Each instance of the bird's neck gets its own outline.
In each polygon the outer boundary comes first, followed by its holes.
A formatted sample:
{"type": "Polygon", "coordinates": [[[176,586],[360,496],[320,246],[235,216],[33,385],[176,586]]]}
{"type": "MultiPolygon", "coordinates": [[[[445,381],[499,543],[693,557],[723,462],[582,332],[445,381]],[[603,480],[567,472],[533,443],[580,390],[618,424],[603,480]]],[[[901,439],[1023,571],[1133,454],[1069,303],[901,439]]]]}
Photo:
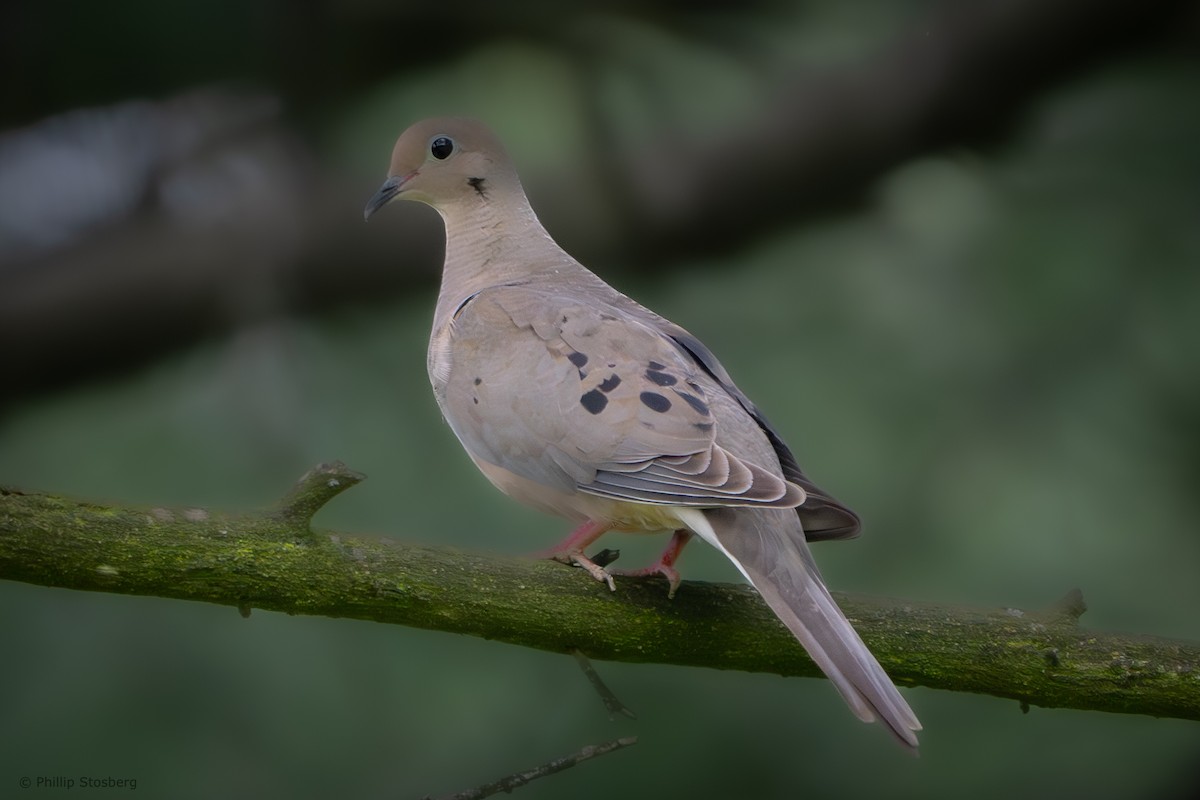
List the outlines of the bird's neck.
{"type": "Polygon", "coordinates": [[[523,281],[535,275],[560,268],[571,259],[546,232],[523,194],[518,192],[515,198],[503,204],[485,198],[439,208],[446,227],[446,252],[438,307],[452,312],[464,300],[485,288],[523,281]]]}

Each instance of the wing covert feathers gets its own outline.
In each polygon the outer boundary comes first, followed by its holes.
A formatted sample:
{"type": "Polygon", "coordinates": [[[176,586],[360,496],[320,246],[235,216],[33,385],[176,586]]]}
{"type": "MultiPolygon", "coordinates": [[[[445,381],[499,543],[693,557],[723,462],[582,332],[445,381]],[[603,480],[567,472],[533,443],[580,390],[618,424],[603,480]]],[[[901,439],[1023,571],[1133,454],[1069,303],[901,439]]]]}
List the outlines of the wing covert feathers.
{"type": "Polygon", "coordinates": [[[470,451],[491,464],[544,484],[602,497],[644,503],[693,507],[751,506],[793,508],[805,502],[805,490],[767,468],[735,455],[716,443],[720,421],[714,411],[712,392],[723,392],[678,345],[647,322],[564,295],[520,285],[484,289],[460,310],[454,322],[455,353],[447,372],[443,411],[470,451]]]}

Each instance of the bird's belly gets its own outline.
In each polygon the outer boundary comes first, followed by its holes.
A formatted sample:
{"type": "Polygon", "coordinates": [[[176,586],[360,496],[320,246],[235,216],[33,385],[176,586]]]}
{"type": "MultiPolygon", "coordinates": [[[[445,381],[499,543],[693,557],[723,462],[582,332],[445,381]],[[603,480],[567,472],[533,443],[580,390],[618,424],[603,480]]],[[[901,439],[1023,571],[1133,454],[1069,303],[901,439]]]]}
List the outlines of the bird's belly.
{"type": "Polygon", "coordinates": [[[589,521],[603,522],[612,530],[635,533],[651,533],[675,530],[685,527],[674,508],[670,506],[624,501],[577,492],[567,493],[533,481],[472,456],[477,467],[498,489],[519,502],[547,513],[565,518],[577,523],[589,521]]]}

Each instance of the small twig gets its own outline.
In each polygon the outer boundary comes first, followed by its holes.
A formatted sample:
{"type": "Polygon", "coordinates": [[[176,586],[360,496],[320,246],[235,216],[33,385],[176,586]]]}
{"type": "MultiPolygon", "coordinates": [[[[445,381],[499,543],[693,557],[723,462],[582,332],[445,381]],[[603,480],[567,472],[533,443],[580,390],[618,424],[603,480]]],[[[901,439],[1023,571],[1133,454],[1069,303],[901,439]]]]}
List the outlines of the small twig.
{"type": "Polygon", "coordinates": [[[618,560],[620,556],[620,549],[606,548],[594,554],[590,559],[593,563],[602,568],[606,567],[618,560]]]}
{"type": "Polygon", "coordinates": [[[329,463],[319,464],[303,475],[281,500],[276,509],[277,515],[287,521],[309,523],[314,515],[326,504],[340,493],[365,479],[364,474],[351,470],[340,460],[329,463]]]}
{"type": "MultiPolygon", "coordinates": [[[[571,755],[556,759],[533,769],[507,776],[496,781],[454,794],[443,795],[436,800],[479,800],[501,792],[507,793],[536,779],[562,771],[589,759],[609,753],[636,743],[638,737],[624,737],[597,745],[588,745],[571,755]]],[[[421,800],[431,800],[431,796],[426,795],[421,800]]]]}
{"type": "Polygon", "coordinates": [[[1086,612],[1087,608],[1082,592],[1079,588],[1072,588],[1063,597],[1050,607],[1049,611],[1063,617],[1076,621],[1086,612]]]}
{"type": "Polygon", "coordinates": [[[610,720],[614,719],[615,715],[619,713],[632,719],[637,719],[637,715],[620,701],[595,670],[587,656],[578,649],[573,649],[571,652],[584,674],[601,698],[609,714],[610,720]]]}

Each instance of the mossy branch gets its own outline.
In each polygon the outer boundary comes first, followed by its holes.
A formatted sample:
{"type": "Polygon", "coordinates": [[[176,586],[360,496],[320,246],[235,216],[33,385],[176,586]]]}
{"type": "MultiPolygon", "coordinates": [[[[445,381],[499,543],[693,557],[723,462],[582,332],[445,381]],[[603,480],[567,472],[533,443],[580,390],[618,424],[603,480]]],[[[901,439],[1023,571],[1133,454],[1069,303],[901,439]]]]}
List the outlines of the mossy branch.
{"type": "MultiPolygon", "coordinates": [[[[134,508],[0,488],[0,578],[56,587],[176,598],[290,613],[355,618],[472,635],[562,653],[579,650],[596,660],[664,663],[814,677],[820,672],[753,591],[744,586],[685,582],[674,600],[668,600],[664,581],[624,579],[614,594],[579,571],[555,563],[310,530],[310,518],[321,506],[363,477],[337,462],[310,470],[275,509],[235,515],[202,509],[134,508]]],[[[896,683],[995,695],[1045,707],[1066,707],[1200,720],[1200,643],[1084,630],[1077,624],[1085,606],[1075,590],[1054,607],[1039,612],[973,609],[844,594],[836,598],[896,683]]]]}

